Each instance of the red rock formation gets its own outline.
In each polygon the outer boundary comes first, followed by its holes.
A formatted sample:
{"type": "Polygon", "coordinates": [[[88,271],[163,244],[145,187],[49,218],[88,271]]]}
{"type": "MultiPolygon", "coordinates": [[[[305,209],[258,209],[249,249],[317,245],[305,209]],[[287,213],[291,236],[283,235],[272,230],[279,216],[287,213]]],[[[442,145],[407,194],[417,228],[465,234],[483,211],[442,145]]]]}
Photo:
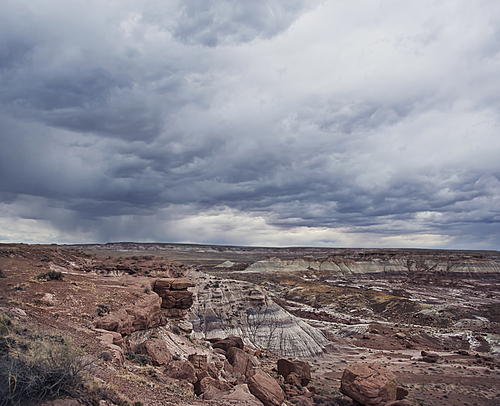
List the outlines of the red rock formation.
{"type": "Polygon", "coordinates": [[[242,375],[247,375],[252,368],[252,364],[249,355],[244,352],[243,350],[236,347],[230,347],[227,352],[227,358],[229,362],[233,368],[233,373],[239,373],[242,375]]]}
{"type": "Polygon", "coordinates": [[[367,406],[373,406],[384,405],[389,402],[396,400],[397,386],[398,381],[396,376],[390,371],[378,365],[367,363],[357,363],[347,368],[344,372],[342,377],[340,391],[347,396],[360,403],[367,406]]]}
{"type": "Polygon", "coordinates": [[[192,292],[187,291],[187,288],[195,286],[190,280],[183,278],[164,278],[162,279],[158,279],[154,284],[153,290],[160,296],[162,300],[161,307],[167,309],[189,309],[193,303],[193,296],[192,292]]]}
{"type": "Polygon", "coordinates": [[[236,385],[231,392],[227,394],[221,396],[216,399],[223,401],[228,401],[232,404],[243,404],[249,406],[261,406],[264,404],[260,400],[250,393],[248,385],[244,384],[236,385]]]}
{"type": "Polygon", "coordinates": [[[247,382],[250,392],[262,402],[266,406],[281,406],[285,398],[285,394],[277,382],[267,373],[261,370],[255,370],[249,373],[251,375],[247,382]]]}
{"type": "Polygon", "coordinates": [[[195,384],[197,380],[196,373],[194,366],[188,361],[184,362],[185,361],[174,361],[169,364],[168,369],[164,372],[168,377],[180,380],[185,380],[190,383],[195,384]]]}
{"type": "Polygon", "coordinates": [[[147,355],[151,358],[152,364],[156,366],[167,365],[171,362],[172,356],[165,341],[160,339],[155,338],[151,338],[146,341],[138,346],[135,351],[137,353],[147,355]]]}
{"type": "Polygon", "coordinates": [[[311,379],[311,375],[310,368],[309,364],[305,361],[301,361],[295,360],[296,361],[291,361],[284,359],[279,359],[277,363],[278,373],[283,376],[286,380],[290,374],[294,374],[300,381],[300,385],[304,387],[308,385],[311,379]]]}
{"type": "Polygon", "coordinates": [[[124,335],[129,335],[133,332],[139,330],[143,330],[160,326],[165,324],[161,314],[161,298],[155,293],[151,292],[145,295],[138,301],[134,305],[130,305],[115,312],[113,312],[104,317],[97,319],[95,323],[96,327],[110,331],[114,331],[124,335]]]}
{"type": "Polygon", "coordinates": [[[215,350],[216,348],[224,350],[226,352],[227,352],[229,348],[234,347],[241,349],[244,347],[242,339],[240,337],[230,336],[229,336],[224,339],[222,339],[216,338],[208,340],[212,343],[212,346],[215,350]]]}

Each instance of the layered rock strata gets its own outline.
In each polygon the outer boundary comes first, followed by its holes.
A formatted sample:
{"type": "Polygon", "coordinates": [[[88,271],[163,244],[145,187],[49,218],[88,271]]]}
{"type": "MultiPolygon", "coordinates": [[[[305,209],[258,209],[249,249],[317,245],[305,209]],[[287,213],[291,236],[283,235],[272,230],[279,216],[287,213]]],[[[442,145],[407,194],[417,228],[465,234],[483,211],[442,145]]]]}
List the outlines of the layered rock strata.
{"type": "Polygon", "coordinates": [[[247,282],[224,279],[220,280],[198,272],[191,273],[196,280],[193,290],[194,303],[189,316],[193,323],[195,334],[198,338],[222,338],[228,336],[241,336],[246,344],[259,348],[264,348],[275,354],[285,357],[300,358],[311,358],[323,352],[328,342],[320,332],[303,321],[287,312],[271,300],[261,288],[247,282]]]}
{"type": "Polygon", "coordinates": [[[347,258],[325,258],[321,259],[305,257],[292,259],[271,258],[253,263],[241,272],[254,272],[261,273],[265,272],[288,271],[295,272],[307,270],[328,271],[337,276],[349,278],[400,276],[410,276],[428,272],[440,274],[448,277],[471,278],[500,278],[500,263],[492,259],[474,259],[464,258],[447,261],[442,259],[426,258],[412,260],[408,258],[374,258],[367,260],[355,260],[347,258]]]}
{"type": "Polygon", "coordinates": [[[186,289],[195,286],[189,279],[183,278],[161,278],[163,279],[158,279],[154,282],[153,289],[161,298],[161,307],[164,309],[167,316],[184,316],[193,303],[193,294],[186,289]]]}

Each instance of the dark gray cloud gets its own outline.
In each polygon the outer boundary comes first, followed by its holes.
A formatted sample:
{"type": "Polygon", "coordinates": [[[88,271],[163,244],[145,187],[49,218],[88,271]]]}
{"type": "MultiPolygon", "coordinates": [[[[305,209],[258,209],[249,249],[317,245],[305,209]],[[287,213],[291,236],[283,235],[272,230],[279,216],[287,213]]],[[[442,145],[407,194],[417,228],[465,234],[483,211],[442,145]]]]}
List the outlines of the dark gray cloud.
{"type": "Polygon", "coordinates": [[[97,2],[45,0],[29,5],[6,1],[0,9],[0,241],[61,242],[134,240],[139,241],[177,241],[240,244],[499,248],[500,165],[499,161],[500,63],[499,53],[500,7],[494,0],[476,3],[448,1],[406,4],[366,1],[359,4],[292,1],[252,2],[233,1],[97,2]]]}
{"type": "Polygon", "coordinates": [[[257,0],[250,3],[236,0],[225,0],[221,1],[211,0],[182,0],[180,4],[179,16],[173,25],[173,34],[176,39],[188,44],[199,44],[210,47],[214,47],[218,45],[229,45],[249,42],[257,38],[269,39],[286,30],[300,14],[304,12],[308,2],[301,0],[291,0],[287,2],[278,0],[269,1],[257,0]]]}

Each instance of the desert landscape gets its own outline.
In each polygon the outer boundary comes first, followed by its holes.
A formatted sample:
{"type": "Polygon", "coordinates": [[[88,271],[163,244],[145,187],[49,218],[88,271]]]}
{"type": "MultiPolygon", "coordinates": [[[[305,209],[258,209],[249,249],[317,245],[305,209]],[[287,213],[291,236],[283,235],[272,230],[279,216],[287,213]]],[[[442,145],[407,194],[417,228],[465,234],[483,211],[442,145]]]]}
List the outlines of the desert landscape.
{"type": "Polygon", "coordinates": [[[0,246],[1,375],[0,404],[93,405],[300,405],[500,405],[500,254],[496,251],[462,251],[389,249],[268,248],[177,244],[111,243],[86,245],[44,245],[4,244],[0,246]],[[35,386],[36,371],[45,378],[35,386]],[[50,391],[43,382],[51,382],[50,391]],[[62,356],[64,368],[57,361],[62,356]]]}

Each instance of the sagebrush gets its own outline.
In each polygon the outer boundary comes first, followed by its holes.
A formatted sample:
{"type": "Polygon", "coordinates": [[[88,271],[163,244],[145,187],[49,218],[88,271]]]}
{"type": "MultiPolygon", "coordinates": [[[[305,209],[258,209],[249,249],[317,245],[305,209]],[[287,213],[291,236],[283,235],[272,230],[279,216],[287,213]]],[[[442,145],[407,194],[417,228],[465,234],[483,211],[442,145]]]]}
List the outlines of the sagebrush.
{"type": "Polygon", "coordinates": [[[83,387],[85,369],[92,363],[85,358],[82,350],[76,346],[69,340],[40,333],[26,333],[26,329],[20,329],[16,332],[16,327],[9,318],[3,314],[0,320],[0,329],[2,348],[0,355],[0,406],[31,404],[36,404],[46,400],[54,399],[64,396],[78,397],[83,387]]]}

